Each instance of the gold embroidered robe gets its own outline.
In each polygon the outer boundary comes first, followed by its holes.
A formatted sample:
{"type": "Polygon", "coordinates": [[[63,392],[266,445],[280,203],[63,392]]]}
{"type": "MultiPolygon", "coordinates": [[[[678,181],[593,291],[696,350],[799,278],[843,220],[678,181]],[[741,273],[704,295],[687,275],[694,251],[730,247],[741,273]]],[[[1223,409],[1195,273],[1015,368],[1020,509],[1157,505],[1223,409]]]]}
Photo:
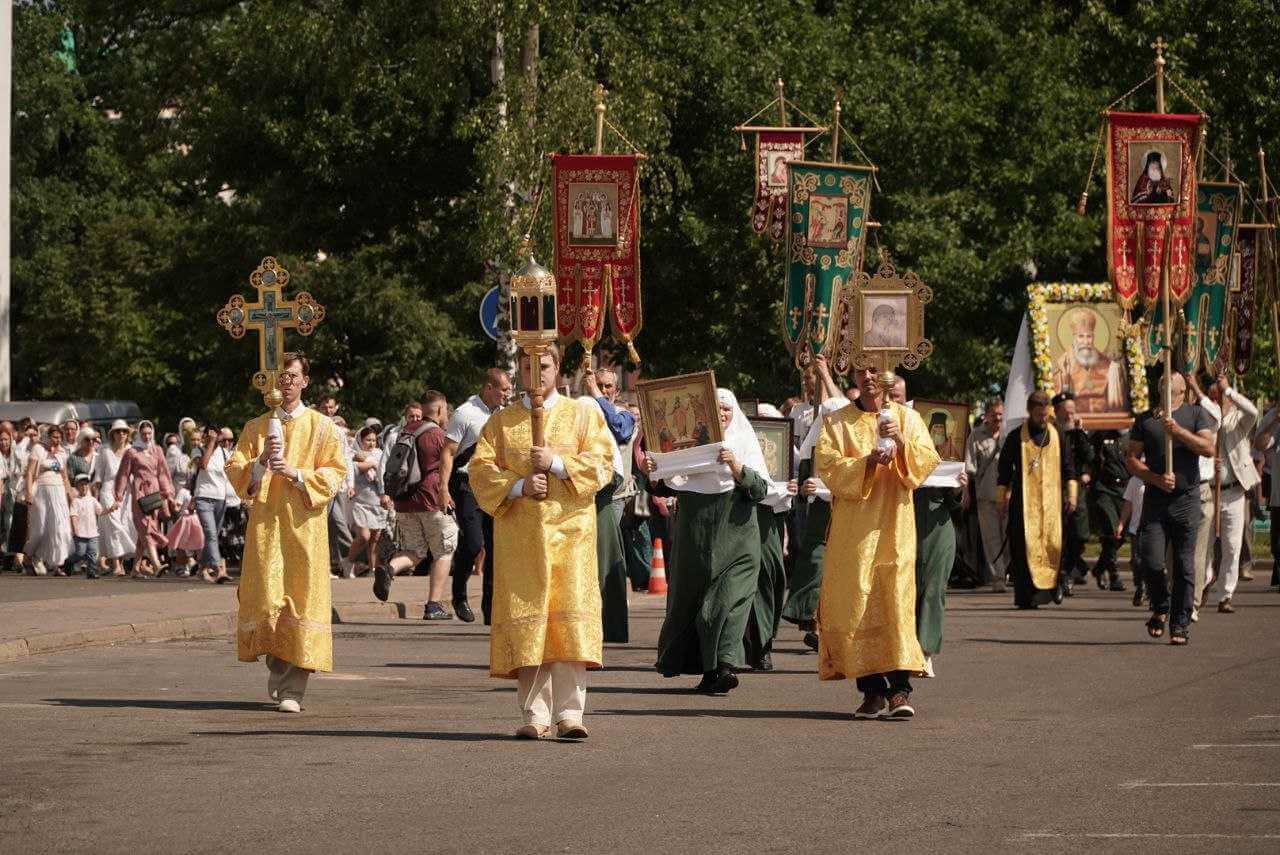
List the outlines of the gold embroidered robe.
{"type": "Polygon", "coordinates": [[[612,481],[614,443],[598,406],[557,396],[545,412],[546,443],[563,461],[568,479],[548,473],[549,495],[543,500],[508,496],[515,482],[531,474],[531,410],[518,403],[492,415],[482,432],[468,468],[470,485],[480,506],[494,518],[494,566],[490,674],[498,678],[516,678],[518,668],[560,661],[598,666],[602,660],[602,606],[597,567],[595,493],[612,481]]]}
{"type": "Polygon", "coordinates": [[[225,471],[231,484],[249,509],[243,564],[238,589],[237,655],[240,661],[253,661],[267,653],[303,669],[332,671],[331,602],[327,506],[345,479],[347,467],[338,430],[331,420],[312,409],[305,409],[301,415],[283,424],[286,461],[300,472],[303,488],[265,472],[255,497],[250,495],[253,465],[265,446],[270,413],[247,422],[225,471]]]}
{"type": "Polygon", "coordinates": [[[847,679],[899,670],[922,672],[924,663],[915,628],[915,575],[916,537],[912,493],[938,465],[940,459],[919,413],[895,403],[889,405],[900,427],[905,446],[888,466],[876,466],[868,478],[868,459],[878,442],[878,414],[864,412],[856,403],[827,416],[814,455],[815,473],[832,492],[832,508],[818,610],[820,649],[819,677],[824,680],[847,679]]]}

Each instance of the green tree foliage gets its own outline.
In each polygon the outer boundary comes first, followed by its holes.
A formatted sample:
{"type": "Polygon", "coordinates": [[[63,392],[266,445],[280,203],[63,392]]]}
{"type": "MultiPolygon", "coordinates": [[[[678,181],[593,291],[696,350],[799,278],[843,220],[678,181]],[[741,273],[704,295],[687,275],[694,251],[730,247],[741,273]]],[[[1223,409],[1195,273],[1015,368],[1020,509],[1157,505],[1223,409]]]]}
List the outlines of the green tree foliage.
{"type": "MultiPolygon", "coordinates": [[[[834,91],[844,87],[844,124],[881,171],[872,214],[885,225],[872,238],[935,288],[927,328],[936,352],[910,380],[916,393],[972,399],[1003,383],[1028,281],[1098,281],[1105,278],[1103,184],[1095,177],[1087,219],[1073,213],[1093,151],[1101,108],[1150,73],[1151,40],[1166,38],[1174,78],[1212,117],[1210,147],[1222,159],[1229,129],[1239,175],[1254,180],[1256,144],[1280,141],[1280,85],[1268,49],[1280,39],[1280,22],[1268,2],[961,2],[954,0],[610,2],[434,0],[217,2],[213,0],[70,0],[15,9],[14,245],[15,394],[133,398],[168,421],[186,413],[234,422],[260,406],[248,385],[254,349],[217,329],[212,315],[234,293],[250,293],[246,277],[263,255],[275,254],[330,312],[310,342],[317,383],[339,386],[348,415],[389,414],[429,385],[460,400],[495,354],[475,320],[477,301],[513,255],[550,151],[584,151],[592,142],[591,90],[597,80],[609,88],[609,117],[647,157],[643,171],[642,256],[647,323],[638,344],[650,376],[713,367],[721,381],[752,397],[781,400],[796,384],[779,334],[782,264],[779,251],[750,231],[751,164],[728,129],[772,97],[772,80],[782,74],[794,101],[827,122],[834,91]],[[74,73],[55,55],[66,20],[78,46],[74,73]],[[504,74],[492,64],[500,32],[504,74]]],[[[549,204],[533,227],[539,259],[550,261],[549,204]]],[[[1275,381],[1273,350],[1259,350],[1257,381],[1275,381]]],[[[1153,109],[1150,87],[1123,103],[1131,109],[1153,109]]],[[[1170,109],[1194,108],[1170,85],[1170,109]]],[[[825,137],[810,154],[830,157],[825,137]]],[[[609,151],[627,146],[609,134],[609,151]]]]}

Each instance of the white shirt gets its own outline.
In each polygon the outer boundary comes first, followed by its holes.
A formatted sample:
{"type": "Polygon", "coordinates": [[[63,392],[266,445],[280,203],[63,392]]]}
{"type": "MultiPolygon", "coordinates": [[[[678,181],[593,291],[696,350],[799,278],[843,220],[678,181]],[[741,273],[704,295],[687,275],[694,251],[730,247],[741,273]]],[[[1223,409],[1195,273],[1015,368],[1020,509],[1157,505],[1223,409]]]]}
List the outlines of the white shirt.
{"type": "Polygon", "coordinates": [[[1130,477],[1122,499],[1131,505],[1131,513],[1128,523],[1128,531],[1132,534],[1137,534],[1140,525],[1145,487],[1143,482],[1135,476],[1130,477]]]}
{"type": "MultiPolygon", "coordinates": [[[[1214,458],[1199,456],[1198,461],[1200,479],[1201,483],[1207,482],[1212,483],[1215,478],[1214,458]]],[[[1215,422],[1215,433],[1222,420],[1222,411],[1214,401],[1206,396],[1202,396],[1197,402],[1210,416],[1215,422]]]]}
{"type": "MultiPolygon", "coordinates": [[[[455,458],[474,446],[493,411],[487,406],[479,395],[474,395],[455,410],[450,419],[445,438],[456,443],[455,458]]],[[[455,471],[464,473],[468,471],[467,464],[460,467],[455,467],[455,471]]]]}
{"type": "Polygon", "coordinates": [[[229,484],[225,471],[225,466],[230,457],[230,452],[219,443],[213,449],[210,453],[210,458],[206,465],[198,472],[196,482],[195,497],[217,501],[223,501],[229,491],[229,484]]]}

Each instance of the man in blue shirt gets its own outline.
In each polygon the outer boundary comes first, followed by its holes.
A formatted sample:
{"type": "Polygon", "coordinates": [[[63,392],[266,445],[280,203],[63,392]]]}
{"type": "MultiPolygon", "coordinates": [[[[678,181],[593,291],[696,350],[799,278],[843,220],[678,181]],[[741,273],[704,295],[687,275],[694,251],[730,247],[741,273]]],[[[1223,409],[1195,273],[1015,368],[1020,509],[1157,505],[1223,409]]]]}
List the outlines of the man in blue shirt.
{"type": "Polygon", "coordinates": [[[607,368],[595,371],[587,370],[583,378],[583,389],[600,408],[610,432],[619,448],[614,457],[614,477],[611,483],[596,494],[597,522],[597,552],[602,598],[602,617],[604,641],[610,643],[626,643],[629,639],[627,598],[629,586],[621,526],[623,504],[636,491],[631,469],[633,459],[632,444],[636,435],[636,419],[629,410],[615,406],[618,390],[617,374],[607,368]]]}

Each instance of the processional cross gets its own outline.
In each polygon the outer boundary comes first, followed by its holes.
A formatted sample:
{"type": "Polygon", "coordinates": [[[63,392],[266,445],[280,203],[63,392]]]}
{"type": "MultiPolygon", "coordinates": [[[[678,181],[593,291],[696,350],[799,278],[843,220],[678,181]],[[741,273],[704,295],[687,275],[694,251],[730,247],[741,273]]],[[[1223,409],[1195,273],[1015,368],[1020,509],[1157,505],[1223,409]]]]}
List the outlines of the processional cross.
{"type": "Polygon", "coordinates": [[[248,304],[241,295],[233,296],[217,314],[218,323],[236,339],[241,339],[249,330],[259,333],[259,369],[252,378],[252,385],[261,392],[267,406],[273,408],[280,406],[282,396],[276,385],[277,375],[281,369],[285,352],[285,330],[294,329],[307,337],[325,317],[325,309],[307,292],[300,292],[292,302],[283,298],[282,289],[289,283],[290,273],[273,257],[265,257],[250,277],[250,283],[258,290],[258,301],[248,304]]]}

